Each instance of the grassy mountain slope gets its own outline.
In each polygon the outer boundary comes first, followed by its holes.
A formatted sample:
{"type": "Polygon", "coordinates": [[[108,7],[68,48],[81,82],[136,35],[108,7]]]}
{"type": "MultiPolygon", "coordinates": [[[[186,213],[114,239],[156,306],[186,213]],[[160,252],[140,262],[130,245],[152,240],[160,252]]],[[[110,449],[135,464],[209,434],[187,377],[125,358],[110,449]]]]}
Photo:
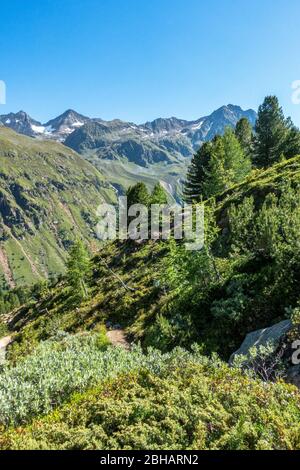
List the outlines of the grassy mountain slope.
{"type": "MultiPolygon", "coordinates": [[[[16,342],[11,349],[11,358],[31,350],[40,340],[48,338],[58,329],[73,333],[86,329],[91,331],[100,323],[110,322],[121,324],[134,341],[142,340],[144,345],[152,345],[165,349],[177,345],[187,345],[194,341],[203,343],[204,350],[210,352],[216,350],[224,357],[229,357],[248,332],[286,318],[288,306],[295,307],[299,296],[296,288],[299,271],[296,264],[287,264],[285,273],[273,256],[262,251],[232,254],[231,249],[231,230],[228,218],[228,207],[241,204],[251,193],[260,207],[268,194],[282,191],[282,184],[287,181],[300,181],[300,156],[263,171],[258,171],[242,184],[228,191],[219,197],[215,211],[218,230],[218,236],[213,246],[214,268],[202,278],[201,271],[195,284],[182,280],[179,287],[173,289],[167,274],[172,248],[168,242],[149,242],[141,244],[130,242],[117,242],[106,245],[93,260],[93,276],[90,282],[90,298],[74,308],[74,300],[65,282],[60,283],[37,302],[33,302],[17,311],[9,326],[16,334],[16,342]],[[120,279],[130,287],[125,289],[120,279]]],[[[189,270],[192,262],[201,269],[204,253],[192,253],[193,259],[186,262],[189,270]]],[[[171,259],[171,264],[179,267],[184,259],[171,259]]]]}
{"type": "Polygon", "coordinates": [[[189,160],[187,159],[181,163],[174,163],[166,165],[165,163],[157,163],[145,168],[134,163],[131,163],[123,159],[115,160],[111,160],[99,159],[93,155],[87,155],[86,159],[96,166],[112,185],[118,190],[119,194],[124,194],[128,187],[143,181],[151,192],[159,180],[166,192],[170,194],[175,200],[182,201],[182,188],[189,160]]]}
{"type": "Polygon", "coordinates": [[[66,283],[62,281],[43,295],[38,301],[33,301],[14,312],[8,325],[16,340],[9,353],[13,359],[29,352],[41,341],[50,337],[57,331],[62,330],[72,334],[85,330],[92,330],[108,321],[114,324],[120,324],[127,332],[130,338],[136,341],[144,339],[150,325],[154,323],[157,315],[165,303],[163,286],[158,284],[163,273],[163,262],[168,249],[168,244],[154,243],[150,242],[142,245],[137,245],[133,243],[113,243],[106,246],[93,258],[93,276],[89,283],[90,293],[90,298],[79,305],[66,283]],[[122,282],[128,285],[128,289],[124,288],[122,282]]]}
{"type": "Polygon", "coordinates": [[[107,243],[93,258],[93,271],[88,283],[88,298],[80,302],[65,280],[36,292],[30,302],[6,316],[7,334],[12,335],[13,343],[8,349],[8,364],[0,372],[1,391],[0,402],[0,449],[183,449],[300,449],[299,409],[299,390],[280,381],[263,382],[252,374],[230,366],[210,354],[216,351],[226,361],[248,332],[289,317],[299,303],[300,261],[300,190],[300,156],[253,174],[246,181],[218,196],[215,207],[212,200],[207,202],[207,211],[213,216],[207,230],[207,250],[190,254],[171,242],[123,242],[107,243]],[[141,341],[143,349],[136,347],[129,351],[109,346],[103,337],[107,323],[125,328],[129,340],[141,341]],[[216,235],[213,243],[209,243],[212,227],[216,235]],[[163,351],[146,350],[146,346],[154,346],[163,351]],[[238,214],[234,225],[233,213],[238,214]],[[189,349],[174,348],[179,345],[189,349]]]}
{"type": "Polygon", "coordinates": [[[231,188],[216,198],[220,208],[228,206],[231,203],[237,203],[242,201],[242,199],[251,195],[258,201],[262,202],[268,193],[280,193],[280,187],[283,182],[289,182],[294,185],[300,184],[300,156],[296,156],[296,157],[286,160],[271,167],[265,170],[254,170],[244,182],[231,188]]]}
{"type": "Polygon", "coordinates": [[[102,175],[73,151],[55,142],[43,142],[20,135],[9,129],[1,127],[0,133],[0,281],[2,286],[7,285],[12,286],[32,283],[53,273],[62,272],[67,249],[74,229],[79,234],[88,239],[93,238],[94,214],[98,204],[104,200],[113,200],[114,194],[102,175]]]}

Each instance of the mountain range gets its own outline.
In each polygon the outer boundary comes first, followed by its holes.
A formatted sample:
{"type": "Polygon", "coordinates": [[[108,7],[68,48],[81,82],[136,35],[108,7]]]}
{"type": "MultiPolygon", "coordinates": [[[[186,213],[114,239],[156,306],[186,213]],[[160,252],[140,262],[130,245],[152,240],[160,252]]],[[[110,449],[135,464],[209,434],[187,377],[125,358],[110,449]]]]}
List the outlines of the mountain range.
{"type": "Polygon", "coordinates": [[[158,180],[175,199],[180,198],[182,183],[191,157],[204,142],[211,139],[217,134],[222,134],[227,126],[234,127],[240,118],[246,117],[253,126],[257,117],[254,110],[243,110],[238,106],[230,104],[221,107],[211,114],[192,121],[175,118],[159,118],[143,124],[137,124],[116,119],[111,121],[106,121],[99,118],[90,118],[70,109],[59,116],[43,124],[32,118],[23,111],[0,116],[0,123],[22,134],[41,140],[55,140],[76,151],[98,168],[120,193],[124,193],[128,186],[142,180],[151,189],[158,180]]]}
{"type": "Polygon", "coordinates": [[[99,118],[90,118],[82,115],[71,109],[44,124],[32,118],[26,112],[21,111],[0,116],[0,122],[5,126],[25,135],[42,139],[50,139],[62,142],[66,145],[81,153],[96,150],[100,158],[115,159],[124,157],[131,161],[145,166],[162,161],[171,161],[175,158],[190,157],[193,153],[204,142],[211,139],[215,135],[223,132],[226,126],[235,126],[239,118],[246,117],[253,126],[256,119],[256,112],[250,109],[245,111],[238,106],[229,104],[220,108],[209,115],[193,121],[189,121],[173,117],[169,118],[159,118],[141,125],[119,120],[105,121],[99,118]]]}

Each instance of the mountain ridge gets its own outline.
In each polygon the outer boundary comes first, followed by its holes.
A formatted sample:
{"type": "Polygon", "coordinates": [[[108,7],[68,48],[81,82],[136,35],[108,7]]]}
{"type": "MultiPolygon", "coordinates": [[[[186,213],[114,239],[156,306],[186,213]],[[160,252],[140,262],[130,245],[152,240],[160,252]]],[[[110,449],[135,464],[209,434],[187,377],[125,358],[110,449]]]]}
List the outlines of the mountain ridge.
{"type": "Polygon", "coordinates": [[[158,180],[168,187],[171,195],[177,200],[181,200],[182,185],[190,160],[193,155],[204,142],[211,139],[217,134],[222,134],[227,126],[234,127],[240,118],[247,117],[254,127],[256,112],[250,109],[244,110],[239,106],[230,104],[219,108],[209,115],[190,121],[174,117],[166,118],[160,118],[141,124],[137,124],[116,119],[110,121],[106,121],[100,118],[89,118],[71,109],[44,124],[33,119],[24,112],[0,116],[0,123],[18,132],[40,140],[55,140],[76,151],[100,170],[119,193],[124,194],[129,186],[143,180],[151,191],[158,180]]]}
{"type": "Polygon", "coordinates": [[[147,137],[152,137],[155,135],[175,134],[182,131],[185,135],[188,131],[199,130],[203,123],[214,118],[219,119],[227,117],[229,123],[235,124],[236,118],[246,116],[253,125],[256,118],[256,112],[251,109],[243,110],[240,106],[229,104],[217,109],[210,114],[195,120],[190,120],[180,119],[176,117],[157,118],[152,121],[148,121],[141,124],[137,124],[118,119],[110,120],[104,120],[100,118],[90,117],[85,116],[72,109],[68,109],[63,113],[56,117],[51,119],[45,123],[38,121],[22,110],[16,113],[11,113],[0,115],[0,121],[4,126],[12,129],[19,133],[35,137],[42,137],[62,141],[66,140],[68,136],[84,125],[89,122],[93,122],[101,124],[107,128],[124,132],[125,129],[138,132],[143,136],[143,132],[147,137]],[[230,113],[233,115],[231,118],[230,113]]]}

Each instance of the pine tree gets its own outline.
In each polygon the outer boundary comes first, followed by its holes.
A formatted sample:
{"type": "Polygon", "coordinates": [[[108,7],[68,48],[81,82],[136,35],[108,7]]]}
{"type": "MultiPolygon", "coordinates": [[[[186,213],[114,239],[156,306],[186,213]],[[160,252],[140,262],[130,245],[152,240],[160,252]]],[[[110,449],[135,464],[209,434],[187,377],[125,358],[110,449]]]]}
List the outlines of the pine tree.
{"type": "Polygon", "coordinates": [[[198,151],[193,157],[190,165],[188,169],[186,180],[184,184],[184,199],[189,203],[195,202],[199,202],[201,198],[205,198],[205,193],[204,186],[207,175],[207,172],[209,168],[209,163],[211,158],[212,146],[212,142],[205,142],[198,151]]]}
{"type": "Polygon", "coordinates": [[[143,182],[139,182],[133,186],[129,187],[126,193],[127,199],[127,204],[128,208],[133,205],[136,204],[142,204],[146,206],[148,206],[150,201],[150,198],[148,190],[146,186],[143,182]]]}
{"type": "Polygon", "coordinates": [[[284,148],[282,150],[284,157],[288,159],[294,157],[298,155],[300,155],[300,132],[298,128],[291,122],[290,127],[286,140],[284,144],[284,148]]]}
{"type": "Polygon", "coordinates": [[[257,167],[267,167],[279,161],[281,153],[284,153],[286,140],[288,136],[289,123],[285,118],[276,96],[267,96],[258,111],[258,116],[255,128],[254,151],[254,161],[257,167]]]}
{"type": "Polygon", "coordinates": [[[165,191],[159,182],[155,185],[150,197],[150,204],[167,204],[168,200],[167,195],[165,191]]]}
{"type": "Polygon", "coordinates": [[[81,299],[86,298],[88,294],[87,291],[86,283],[89,277],[91,269],[91,266],[89,254],[86,248],[81,240],[75,242],[70,251],[69,256],[67,263],[67,276],[68,284],[81,299]]]}
{"type": "Polygon", "coordinates": [[[246,118],[241,118],[238,122],[235,129],[235,135],[237,138],[245,154],[245,155],[249,156],[252,154],[253,148],[253,130],[251,125],[248,119],[246,118]]]}
{"type": "Polygon", "coordinates": [[[225,190],[234,184],[243,180],[251,170],[251,162],[249,156],[246,155],[239,141],[234,132],[231,128],[227,128],[223,136],[216,136],[211,142],[205,143],[193,158],[190,166],[188,172],[184,190],[184,197],[187,202],[198,202],[202,199],[206,199],[225,190]]]}

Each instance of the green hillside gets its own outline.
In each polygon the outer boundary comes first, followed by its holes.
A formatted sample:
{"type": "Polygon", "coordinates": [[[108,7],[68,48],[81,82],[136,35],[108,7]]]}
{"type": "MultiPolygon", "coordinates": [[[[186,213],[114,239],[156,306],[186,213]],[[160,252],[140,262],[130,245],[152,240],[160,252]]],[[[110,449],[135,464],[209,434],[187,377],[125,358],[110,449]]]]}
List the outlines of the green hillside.
{"type": "Polygon", "coordinates": [[[95,220],[94,214],[98,204],[103,200],[112,201],[115,195],[102,175],[73,151],[60,144],[52,142],[43,142],[17,134],[11,130],[1,127],[0,132],[0,275],[1,287],[29,284],[63,271],[66,254],[70,241],[74,238],[73,231],[87,239],[93,239],[95,220]]]}
{"type": "Polygon", "coordinates": [[[237,348],[247,332],[272,324],[287,317],[287,308],[296,307],[299,296],[296,287],[300,275],[296,262],[284,266],[286,257],[290,256],[290,243],[297,243],[297,239],[280,241],[280,253],[273,252],[271,243],[261,229],[245,225],[243,206],[250,196],[254,197],[254,213],[247,214],[255,221],[270,194],[287,195],[295,199],[292,205],[293,219],[285,206],[279,207],[277,211],[283,215],[289,227],[284,227],[281,220],[274,220],[274,231],[289,230],[292,235],[298,227],[297,216],[300,205],[299,189],[296,183],[300,176],[300,156],[269,168],[271,169],[255,171],[247,181],[218,197],[217,203],[207,202],[207,215],[210,221],[206,231],[208,251],[187,253],[180,243],[176,246],[173,242],[148,242],[140,244],[131,241],[111,243],[102,248],[93,260],[93,276],[89,281],[90,297],[75,307],[66,282],[62,281],[38,302],[22,307],[11,324],[12,330],[17,332],[17,342],[11,347],[11,355],[30,350],[42,339],[48,338],[57,329],[73,333],[83,329],[90,330],[100,323],[110,322],[122,325],[132,339],[167,350],[176,345],[189,346],[194,340],[202,344],[205,352],[217,351],[226,358],[237,348]],[[254,232],[252,241],[255,246],[254,234],[260,232],[259,249],[240,245],[246,239],[245,230],[250,237],[250,229],[254,232]],[[242,209],[240,223],[232,234],[234,221],[231,215],[234,206],[242,209]]]}
{"type": "MultiPolygon", "coordinates": [[[[66,275],[34,285],[30,290],[12,291],[9,298],[1,293],[0,340],[2,336],[0,379],[0,449],[229,449],[300,449],[299,390],[290,383],[299,387],[299,369],[292,360],[292,342],[300,336],[300,156],[288,158],[289,153],[299,155],[300,135],[283,117],[278,109],[283,133],[274,133],[269,144],[269,124],[254,137],[248,122],[239,123],[241,133],[229,130],[203,146],[194,157],[187,178],[188,196],[195,204],[203,204],[205,211],[205,245],[200,251],[188,251],[181,240],[132,240],[109,242],[101,245],[91,258],[83,242],[77,240],[69,251],[66,275]],[[231,359],[249,332],[262,337],[261,329],[275,330],[283,319],[288,325],[280,338],[259,348],[246,349],[247,356],[231,359]],[[265,138],[269,148],[265,154],[265,138]]],[[[131,204],[149,200],[145,186],[141,183],[129,191],[131,204]]],[[[268,97],[260,109],[258,123],[271,102],[277,107],[276,98],[268,97]]],[[[77,192],[83,180],[81,171],[75,178],[77,192]]],[[[7,244],[19,234],[13,233],[7,244]]]]}
{"type": "Polygon", "coordinates": [[[190,160],[188,158],[181,162],[171,163],[158,163],[150,165],[146,168],[134,163],[129,162],[124,159],[110,160],[100,159],[90,154],[86,154],[86,159],[96,166],[96,167],[117,190],[120,194],[124,194],[129,187],[141,181],[145,183],[148,189],[152,190],[158,180],[164,188],[176,201],[182,201],[182,186],[190,160]]]}

